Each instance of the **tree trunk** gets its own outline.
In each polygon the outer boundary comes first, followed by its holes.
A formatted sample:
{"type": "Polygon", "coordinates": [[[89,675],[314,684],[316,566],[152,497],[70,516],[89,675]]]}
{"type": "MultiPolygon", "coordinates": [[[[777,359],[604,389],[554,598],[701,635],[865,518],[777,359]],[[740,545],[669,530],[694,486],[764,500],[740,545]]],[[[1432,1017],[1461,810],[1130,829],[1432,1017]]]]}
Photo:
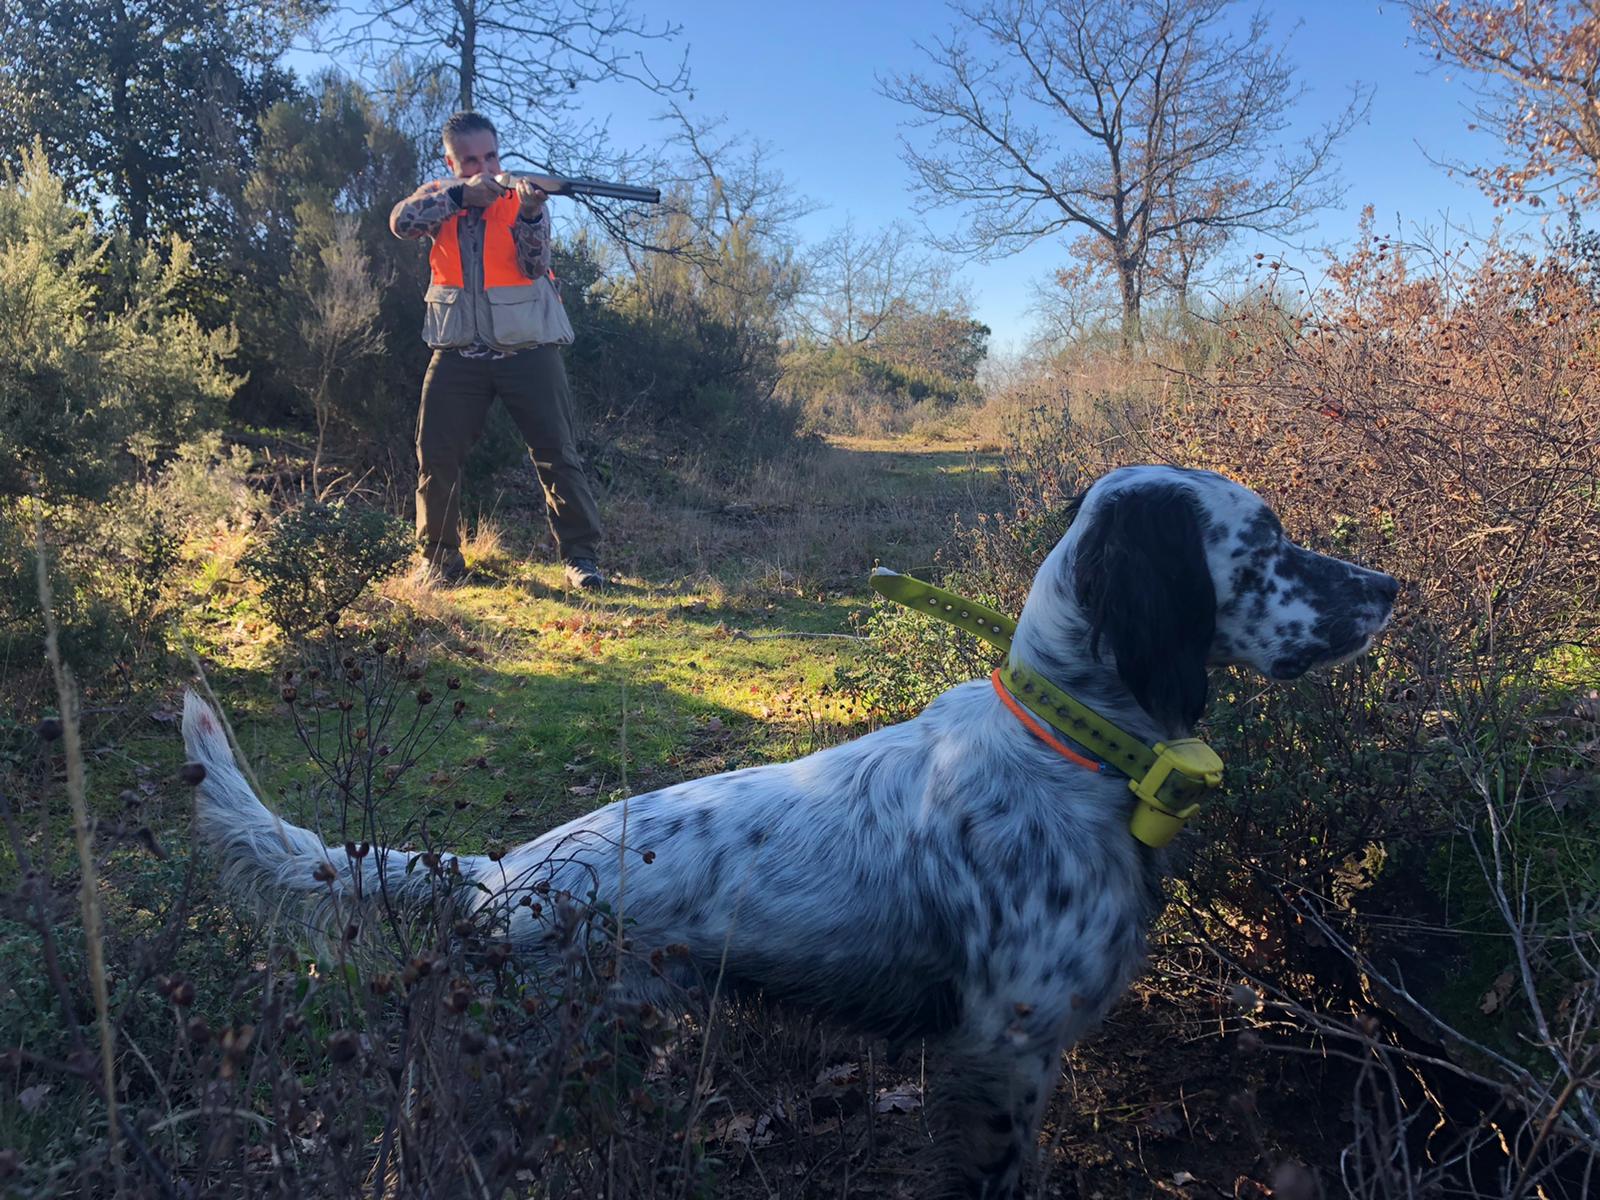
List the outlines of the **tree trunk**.
{"type": "Polygon", "coordinates": [[[125,5],[119,1],[114,7],[115,28],[106,57],[110,82],[110,122],[114,159],[113,176],[130,238],[136,246],[142,244],[148,232],[150,200],[148,179],[140,161],[142,155],[138,132],[134,128],[128,89],[136,43],[137,33],[128,16],[125,5]]]}
{"type": "Polygon", "coordinates": [[[464,112],[473,110],[476,69],[476,9],[473,3],[457,3],[462,20],[461,43],[459,65],[459,109],[464,112]]]}
{"type": "Polygon", "coordinates": [[[1120,335],[1121,350],[1125,357],[1131,357],[1135,347],[1143,344],[1141,321],[1141,302],[1137,264],[1130,260],[1118,259],[1117,263],[1122,303],[1122,313],[1120,335]]]}

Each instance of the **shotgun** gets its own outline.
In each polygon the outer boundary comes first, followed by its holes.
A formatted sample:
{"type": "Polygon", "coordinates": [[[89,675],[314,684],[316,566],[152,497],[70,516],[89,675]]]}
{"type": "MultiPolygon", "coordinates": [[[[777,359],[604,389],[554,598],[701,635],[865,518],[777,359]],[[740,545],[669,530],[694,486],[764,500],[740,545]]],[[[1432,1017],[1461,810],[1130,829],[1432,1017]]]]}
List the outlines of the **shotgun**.
{"type": "Polygon", "coordinates": [[[517,179],[528,180],[551,196],[589,196],[652,203],[660,203],[660,189],[642,187],[584,178],[570,178],[523,172],[504,172],[494,177],[504,186],[510,187],[517,179]]]}

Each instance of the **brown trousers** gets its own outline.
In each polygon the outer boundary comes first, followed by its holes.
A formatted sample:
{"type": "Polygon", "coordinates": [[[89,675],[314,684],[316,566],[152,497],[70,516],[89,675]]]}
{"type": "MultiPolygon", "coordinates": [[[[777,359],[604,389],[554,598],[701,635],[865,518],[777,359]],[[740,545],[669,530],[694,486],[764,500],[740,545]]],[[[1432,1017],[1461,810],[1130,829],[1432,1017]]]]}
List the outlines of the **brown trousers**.
{"type": "Polygon", "coordinates": [[[459,503],[463,462],[482,432],[492,401],[498,396],[524,437],[545,496],[550,525],[562,559],[596,558],[600,536],[598,509],[577,452],[573,430],[571,394],[558,345],[544,345],[498,360],[466,358],[453,350],[436,350],[424,378],[416,436],[419,473],[416,500],[416,533],[427,554],[460,552],[459,503]]]}

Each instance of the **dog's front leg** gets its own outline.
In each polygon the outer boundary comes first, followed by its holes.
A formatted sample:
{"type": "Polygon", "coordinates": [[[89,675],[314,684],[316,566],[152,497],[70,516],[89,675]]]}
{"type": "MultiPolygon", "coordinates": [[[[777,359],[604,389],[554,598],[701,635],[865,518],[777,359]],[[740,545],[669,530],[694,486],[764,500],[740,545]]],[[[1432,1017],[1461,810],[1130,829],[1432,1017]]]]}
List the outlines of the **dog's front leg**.
{"type": "Polygon", "coordinates": [[[1034,1159],[1039,1122],[1060,1073],[1060,1051],[1052,1045],[994,1048],[985,1053],[957,1053],[947,1058],[947,1069],[938,1094],[933,1097],[935,1124],[953,1158],[955,1194],[977,1200],[1011,1200],[1020,1194],[1019,1180],[1023,1171],[1034,1159]]]}

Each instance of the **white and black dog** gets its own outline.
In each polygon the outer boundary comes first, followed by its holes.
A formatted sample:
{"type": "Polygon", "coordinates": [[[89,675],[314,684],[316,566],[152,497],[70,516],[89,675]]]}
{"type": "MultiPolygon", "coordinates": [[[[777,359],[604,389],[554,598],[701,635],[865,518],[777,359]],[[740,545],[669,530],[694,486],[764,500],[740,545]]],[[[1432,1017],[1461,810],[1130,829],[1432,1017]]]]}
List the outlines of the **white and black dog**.
{"type": "MultiPolygon", "coordinates": [[[[1098,1022],[1140,968],[1167,858],[1129,834],[1133,798],[1125,778],[1088,772],[1046,746],[1007,709],[986,680],[951,688],[914,719],[796,761],[693,780],[628,800],[626,842],[654,852],[652,863],[629,855],[624,897],[634,945],[684,944],[700,973],[892,1039],[927,1038],[950,1070],[944,1123],[966,1195],[1012,1197],[1067,1048],[1098,1022]]],[[[1016,631],[1012,655],[1146,743],[1188,737],[1207,703],[1207,667],[1238,663],[1281,681],[1361,653],[1387,622],[1399,586],[1394,578],[1295,546],[1259,496],[1217,474],[1158,465],[1115,470],[1089,488],[1068,531],[1039,569],[1016,631]]],[[[214,714],[191,695],[183,719],[188,754],[207,769],[198,797],[198,831],[222,853],[229,874],[255,896],[356,889],[417,887],[403,851],[379,849],[357,859],[269,813],[239,773],[214,714]]],[[[459,865],[511,913],[507,937],[532,961],[549,945],[548,917],[505,904],[539,882],[616,902],[623,811],[616,803],[541,836],[498,861],[463,855],[459,865]]]]}

